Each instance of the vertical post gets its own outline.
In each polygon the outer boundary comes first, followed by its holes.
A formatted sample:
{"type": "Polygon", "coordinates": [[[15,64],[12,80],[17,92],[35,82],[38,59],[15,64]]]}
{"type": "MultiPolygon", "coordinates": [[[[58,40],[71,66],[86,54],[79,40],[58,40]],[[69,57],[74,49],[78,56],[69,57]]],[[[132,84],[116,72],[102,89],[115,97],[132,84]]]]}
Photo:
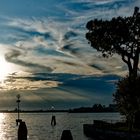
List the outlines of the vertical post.
{"type": "Polygon", "coordinates": [[[52,116],[51,125],[54,126],[56,125],[56,119],[54,115],[52,116]]]}
{"type": "Polygon", "coordinates": [[[52,114],[51,125],[54,126],[56,125],[56,118],[54,114],[53,113],[55,108],[54,107],[53,105],[51,108],[52,114]]]}
{"type": "Polygon", "coordinates": [[[16,100],[17,104],[17,108],[18,118],[16,120],[17,126],[18,124],[18,123],[22,121],[20,118],[20,104],[19,106],[20,102],[20,94],[19,94],[15,97],[17,97],[17,102],[16,100]]]}
{"type": "Polygon", "coordinates": [[[26,124],[24,121],[21,121],[19,125],[18,132],[18,140],[27,140],[27,136],[28,132],[26,124]]]}
{"type": "Polygon", "coordinates": [[[73,140],[72,134],[70,130],[63,130],[61,137],[61,140],[73,140]]]}
{"type": "Polygon", "coordinates": [[[19,111],[20,109],[19,105],[20,101],[20,95],[18,93],[17,98],[18,110],[18,121],[20,117],[19,111]]]}

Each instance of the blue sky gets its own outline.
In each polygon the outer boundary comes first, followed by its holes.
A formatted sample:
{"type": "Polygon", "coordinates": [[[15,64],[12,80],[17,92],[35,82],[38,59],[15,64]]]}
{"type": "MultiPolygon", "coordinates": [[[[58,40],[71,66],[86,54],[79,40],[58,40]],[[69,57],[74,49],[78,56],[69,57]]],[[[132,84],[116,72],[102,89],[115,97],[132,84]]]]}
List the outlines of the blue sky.
{"type": "Polygon", "coordinates": [[[127,68],[117,55],[107,59],[101,57],[101,54],[92,48],[90,46],[85,38],[85,34],[87,31],[85,27],[88,21],[95,18],[110,19],[115,16],[129,16],[133,14],[134,7],[140,5],[140,0],[62,0],[11,0],[13,1],[5,0],[0,0],[0,63],[1,67],[0,74],[0,108],[8,108],[12,109],[16,107],[16,95],[21,93],[22,106],[23,108],[48,109],[54,106],[57,108],[68,108],[82,106],[91,106],[95,103],[107,104],[112,103],[112,95],[115,90],[115,81],[127,73],[127,68]]]}

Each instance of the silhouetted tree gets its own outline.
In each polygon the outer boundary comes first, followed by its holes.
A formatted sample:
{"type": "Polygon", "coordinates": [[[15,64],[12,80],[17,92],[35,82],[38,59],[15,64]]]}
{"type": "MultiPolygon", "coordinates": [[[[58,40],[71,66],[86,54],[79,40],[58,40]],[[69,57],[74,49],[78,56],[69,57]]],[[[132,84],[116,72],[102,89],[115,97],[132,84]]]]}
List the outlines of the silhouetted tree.
{"type": "MultiPolygon", "coordinates": [[[[123,62],[125,62],[128,67],[129,72],[129,76],[128,77],[121,80],[117,83],[117,90],[115,94],[114,95],[114,99],[116,102],[121,113],[125,115],[129,123],[129,127],[131,131],[136,115],[140,116],[140,93],[139,95],[140,87],[139,88],[140,81],[140,77],[138,77],[138,66],[139,62],[140,46],[140,16],[139,9],[140,8],[136,7],[135,8],[133,15],[128,17],[119,17],[113,18],[110,20],[99,20],[97,19],[89,21],[86,26],[89,31],[86,33],[86,37],[89,42],[93,48],[94,48],[98,51],[102,52],[103,57],[107,57],[111,56],[116,53],[117,54],[121,56],[123,62]]],[[[138,118],[135,122],[139,121],[138,118]]]]}
{"type": "Polygon", "coordinates": [[[127,17],[119,17],[113,18],[110,20],[99,20],[97,19],[89,21],[86,26],[89,31],[90,32],[86,33],[86,37],[89,42],[93,48],[94,48],[98,51],[102,52],[102,54],[104,57],[108,57],[113,55],[115,53],[119,54],[124,62],[127,64],[129,71],[129,76],[132,77],[136,78],[137,76],[138,65],[139,61],[140,47],[140,17],[139,8],[137,7],[136,6],[134,12],[133,16],[127,17]]]}
{"type": "Polygon", "coordinates": [[[117,104],[118,108],[122,114],[126,116],[127,121],[129,125],[130,130],[132,129],[133,125],[137,120],[135,120],[136,114],[139,114],[140,110],[140,93],[139,95],[140,88],[139,83],[140,85],[140,77],[137,77],[134,81],[130,83],[129,78],[130,77],[125,77],[127,78],[123,78],[123,79],[118,81],[117,85],[117,89],[114,95],[114,100],[117,104]]]}

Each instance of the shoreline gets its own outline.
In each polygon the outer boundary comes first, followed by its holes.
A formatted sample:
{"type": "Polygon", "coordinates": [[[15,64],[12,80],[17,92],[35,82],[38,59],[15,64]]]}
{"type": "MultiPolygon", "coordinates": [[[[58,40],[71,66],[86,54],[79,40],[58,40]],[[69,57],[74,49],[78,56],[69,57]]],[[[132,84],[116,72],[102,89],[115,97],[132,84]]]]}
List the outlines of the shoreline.
{"type": "MultiPolygon", "coordinates": [[[[62,113],[67,112],[65,113],[70,113],[75,114],[73,113],[120,113],[116,111],[116,112],[113,111],[107,112],[106,111],[102,112],[98,111],[100,112],[97,111],[93,112],[77,112],[79,111],[75,112],[72,112],[68,110],[53,110],[55,111],[47,110],[24,110],[26,111],[22,110],[19,112],[20,113],[62,113]]],[[[18,113],[17,111],[12,111],[14,110],[8,111],[10,110],[0,110],[0,113],[18,113]]]]}

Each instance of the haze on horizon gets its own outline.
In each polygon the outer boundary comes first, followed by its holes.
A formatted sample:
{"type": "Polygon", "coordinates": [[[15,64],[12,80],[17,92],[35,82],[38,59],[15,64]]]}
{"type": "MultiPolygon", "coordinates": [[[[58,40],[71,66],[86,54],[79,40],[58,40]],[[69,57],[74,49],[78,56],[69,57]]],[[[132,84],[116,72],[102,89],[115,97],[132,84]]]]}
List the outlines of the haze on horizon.
{"type": "Polygon", "coordinates": [[[112,95],[115,89],[115,81],[127,73],[127,68],[118,56],[116,55],[108,59],[102,58],[101,54],[92,48],[90,46],[85,38],[85,34],[87,31],[85,27],[86,24],[89,20],[97,18],[101,19],[110,19],[115,16],[128,16],[132,15],[135,6],[140,6],[140,0],[73,0],[69,1],[65,0],[23,0],[0,0],[0,67],[0,109],[14,109],[16,106],[16,95],[21,94],[22,106],[23,109],[47,109],[54,105],[57,108],[67,108],[83,106],[91,106],[96,103],[107,104],[112,103],[112,95]]]}

